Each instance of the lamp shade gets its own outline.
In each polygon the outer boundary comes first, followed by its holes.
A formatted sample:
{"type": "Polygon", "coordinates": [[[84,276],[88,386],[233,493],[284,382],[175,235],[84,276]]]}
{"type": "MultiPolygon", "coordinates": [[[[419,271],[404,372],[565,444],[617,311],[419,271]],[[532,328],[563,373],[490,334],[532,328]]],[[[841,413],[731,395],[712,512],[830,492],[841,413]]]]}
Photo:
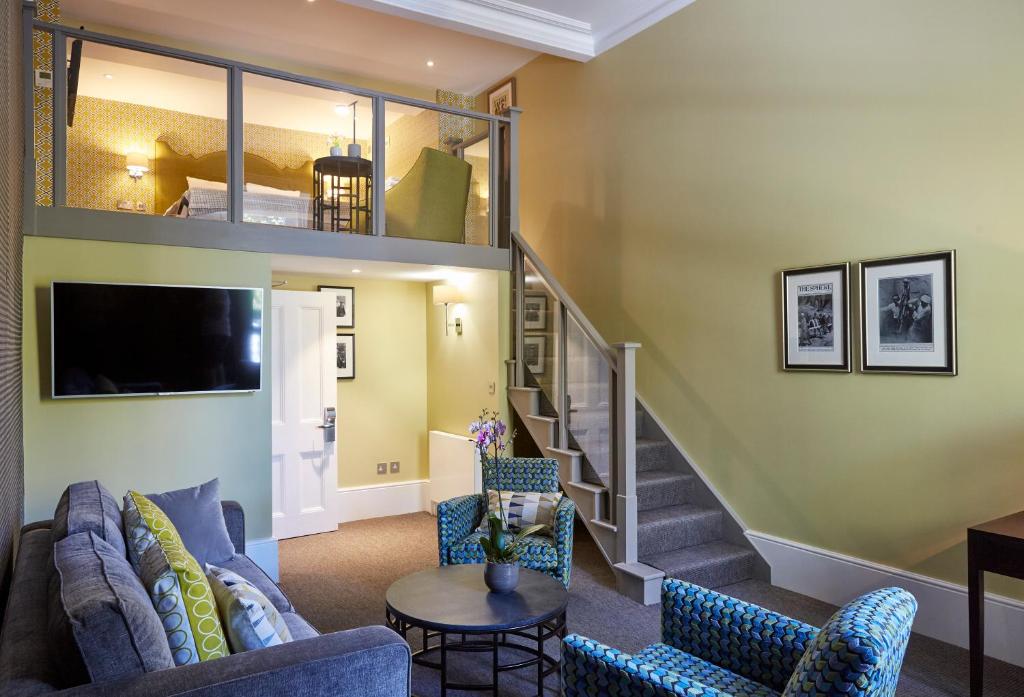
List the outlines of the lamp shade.
{"type": "Polygon", "coordinates": [[[126,168],[130,171],[136,171],[140,173],[148,172],[149,168],[149,159],[144,153],[136,152],[131,152],[126,155],[126,168]]]}
{"type": "Polygon", "coordinates": [[[455,304],[463,302],[463,298],[458,288],[447,285],[435,285],[432,290],[433,305],[440,305],[455,304]]]}

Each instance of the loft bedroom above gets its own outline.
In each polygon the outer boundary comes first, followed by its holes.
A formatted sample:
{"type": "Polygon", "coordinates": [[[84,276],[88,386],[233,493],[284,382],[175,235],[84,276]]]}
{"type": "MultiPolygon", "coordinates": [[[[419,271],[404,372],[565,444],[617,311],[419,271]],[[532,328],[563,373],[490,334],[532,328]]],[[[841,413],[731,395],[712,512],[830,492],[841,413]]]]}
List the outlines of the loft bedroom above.
{"type": "Polygon", "coordinates": [[[32,32],[34,65],[25,75],[26,101],[33,105],[26,149],[35,159],[26,163],[25,234],[267,252],[500,268],[509,268],[508,246],[515,212],[514,164],[515,109],[492,115],[473,111],[475,97],[438,89],[436,103],[44,21],[26,4],[24,30],[32,32]]]}

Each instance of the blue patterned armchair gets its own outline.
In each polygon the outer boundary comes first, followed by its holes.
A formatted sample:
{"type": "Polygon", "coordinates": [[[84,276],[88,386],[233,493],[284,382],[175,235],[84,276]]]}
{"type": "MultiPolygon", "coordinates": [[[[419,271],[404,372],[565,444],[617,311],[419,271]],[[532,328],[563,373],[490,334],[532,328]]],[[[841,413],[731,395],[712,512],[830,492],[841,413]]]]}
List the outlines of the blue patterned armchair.
{"type": "MultiPolygon", "coordinates": [[[[487,494],[474,494],[455,498],[439,503],[437,510],[439,565],[485,563],[485,556],[479,540],[487,534],[476,530],[485,517],[487,506],[487,494]]],[[[555,512],[555,524],[551,535],[539,534],[528,536],[526,548],[519,561],[520,566],[548,573],[568,587],[571,571],[575,506],[570,498],[563,496],[555,512]]],[[[492,461],[483,465],[483,488],[509,491],[550,493],[559,491],[557,461],[552,459],[516,458],[503,458],[499,461],[502,478],[498,480],[497,468],[492,461]]]]}
{"type": "Polygon", "coordinates": [[[573,633],[563,640],[561,666],[564,697],[588,696],[705,697],[893,697],[917,605],[913,596],[900,588],[886,588],[866,594],[839,609],[821,629],[681,580],[665,579],[662,589],[662,640],[632,656],[573,633]]]}

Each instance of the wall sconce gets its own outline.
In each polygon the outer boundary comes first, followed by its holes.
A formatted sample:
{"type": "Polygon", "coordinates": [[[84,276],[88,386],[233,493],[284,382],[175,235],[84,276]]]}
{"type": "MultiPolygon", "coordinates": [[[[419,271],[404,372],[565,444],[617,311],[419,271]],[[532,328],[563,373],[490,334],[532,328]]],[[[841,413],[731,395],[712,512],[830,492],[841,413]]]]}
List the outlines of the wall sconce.
{"type": "Polygon", "coordinates": [[[131,152],[126,155],[126,168],[130,177],[137,182],[145,173],[149,171],[149,159],[145,154],[137,152],[131,152]]]}
{"type": "MultiPolygon", "coordinates": [[[[459,290],[455,286],[441,285],[435,285],[432,290],[433,305],[444,305],[445,309],[445,336],[449,335],[449,330],[448,315],[448,309],[449,305],[465,302],[459,290]]],[[[462,335],[463,331],[463,327],[461,318],[455,318],[454,326],[457,335],[462,335]]]]}

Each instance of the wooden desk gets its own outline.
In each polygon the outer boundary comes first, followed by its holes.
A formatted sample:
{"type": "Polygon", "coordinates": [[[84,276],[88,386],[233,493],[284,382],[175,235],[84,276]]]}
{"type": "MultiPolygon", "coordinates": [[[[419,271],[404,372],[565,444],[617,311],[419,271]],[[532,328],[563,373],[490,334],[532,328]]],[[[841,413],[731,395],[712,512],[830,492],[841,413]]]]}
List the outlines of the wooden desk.
{"type": "Polygon", "coordinates": [[[984,628],[984,575],[986,571],[1024,580],[1024,511],[968,528],[969,641],[970,645],[970,697],[983,697],[984,628]]]}

